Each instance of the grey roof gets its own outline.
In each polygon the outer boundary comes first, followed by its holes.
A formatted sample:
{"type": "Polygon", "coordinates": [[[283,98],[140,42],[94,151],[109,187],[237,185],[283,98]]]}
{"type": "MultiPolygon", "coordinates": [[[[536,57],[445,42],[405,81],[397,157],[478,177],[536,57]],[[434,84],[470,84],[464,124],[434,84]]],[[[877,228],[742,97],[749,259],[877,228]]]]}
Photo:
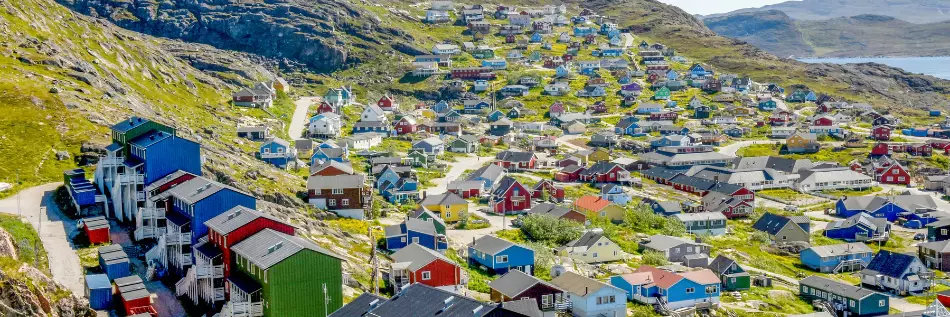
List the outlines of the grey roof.
{"type": "Polygon", "coordinates": [[[101,259],[106,265],[120,263],[125,262],[129,262],[129,258],[127,254],[124,250],[121,245],[115,244],[101,247],[97,250],[98,255],[101,259]]]}
{"type": "Polygon", "coordinates": [[[476,250],[487,254],[494,255],[515,245],[515,244],[511,242],[497,237],[493,235],[485,235],[473,242],[470,246],[476,250]]]}
{"type": "Polygon", "coordinates": [[[277,137],[274,137],[263,143],[266,144],[271,143],[275,143],[284,147],[288,147],[289,149],[290,144],[289,142],[281,138],[277,137]]]}
{"type": "Polygon", "coordinates": [[[369,128],[384,127],[388,127],[390,123],[383,121],[360,121],[353,124],[353,128],[367,127],[369,128]]]}
{"type": "Polygon", "coordinates": [[[474,171],[468,176],[467,180],[474,180],[478,178],[482,178],[490,180],[496,180],[505,173],[505,169],[495,164],[488,164],[474,171]]]}
{"type": "Polygon", "coordinates": [[[405,317],[409,311],[413,317],[481,317],[491,315],[496,307],[474,299],[419,283],[415,283],[409,286],[388,300],[370,310],[370,314],[375,317],[405,317]]]}
{"type": "Polygon", "coordinates": [[[590,294],[596,293],[601,289],[607,287],[618,289],[618,288],[602,282],[568,271],[557,277],[552,280],[550,283],[564,290],[582,297],[586,297],[590,294]]]}
{"type": "Polygon", "coordinates": [[[555,288],[558,288],[535,277],[522,272],[518,270],[511,270],[501,277],[489,283],[488,286],[492,289],[508,297],[514,298],[531,287],[539,283],[555,288]]]}
{"type": "Polygon", "coordinates": [[[542,203],[536,205],[526,212],[529,214],[540,214],[549,215],[558,218],[560,218],[571,211],[571,209],[566,207],[560,206],[550,203],[542,203]]]}
{"type": "Polygon", "coordinates": [[[468,201],[467,201],[458,195],[452,192],[447,192],[442,194],[436,195],[430,195],[423,199],[418,205],[443,205],[468,204],[468,201]]]}
{"type": "Polygon", "coordinates": [[[772,156],[762,156],[758,157],[747,157],[737,158],[734,163],[736,169],[756,169],[769,168],[788,174],[797,173],[803,169],[808,169],[814,166],[813,162],[807,159],[794,159],[772,156]]]}
{"type": "Polygon", "coordinates": [[[424,247],[417,244],[413,243],[398,250],[390,256],[393,260],[393,263],[401,263],[408,262],[412,263],[407,268],[411,271],[415,271],[422,268],[437,259],[445,260],[445,262],[454,264],[455,263],[444,255],[429,248],[424,247]]]}
{"type": "Polygon", "coordinates": [[[511,151],[507,150],[497,153],[495,158],[502,161],[517,162],[527,162],[531,160],[531,159],[535,157],[535,152],[529,152],[511,151]]]}
{"type": "Polygon", "coordinates": [[[653,250],[664,251],[683,244],[700,245],[705,245],[705,244],[693,241],[688,239],[677,237],[670,236],[666,235],[654,235],[650,237],[648,242],[642,246],[653,250]]]}
{"type": "Polygon", "coordinates": [[[415,148],[420,144],[425,143],[434,146],[442,145],[443,141],[437,137],[430,137],[416,142],[412,144],[412,147],[415,148]]]}
{"type": "Polygon", "coordinates": [[[938,252],[945,253],[950,252],[950,240],[944,240],[942,241],[937,241],[922,243],[918,245],[920,247],[924,249],[937,251],[938,252]]]}
{"type": "Polygon", "coordinates": [[[237,206],[223,213],[204,222],[204,224],[217,233],[225,235],[259,218],[264,218],[283,223],[279,220],[259,211],[241,206],[237,206]]]}
{"type": "Polygon", "coordinates": [[[823,257],[854,254],[869,253],[873,251],[864,243],[856,242],[854,243],[846,243],[830,245],[817,246],[809,248],[819,256],[823,257]]]}
{"type": "Polygon", "coordinates": [[[872,178],[864,174],[853,171],[847,167],[835,167],[833,168],[825,168],[802,170],[799,182],[801,184],[806,184],[821,183],[843,181],[870,181],[872,178]]]}
{"type": "Polygon", "coordinates": [[[307,187],[309,189],[323,189],[346,188],[358,188],[362,187],[364,183],[365,175],[359,174],[353,175],[323,176],[311,176],[308,178],[307,187]]]}
{"type": "Polygon", "coordinates": [[[402,227],[404,224],[408,233],[409,230],[424,233],[434,236],[436,235],[436,230],[433,223],[425,220],[409,217],[403,223],[391,225],[384,228],[386,238],[401,235],[407,233],[402,231],[402,227]]]}
{"type": "Polygon", "coordinates": [[[127,301],[131,300],[150,297],[151,295],[145,287],[142,279],[137,275],[133,275],[115,279],[114,282],[117,286],[120,296],[127,301]]]}
{"type": "Polygon", "coordinates": [[[94,217],[83,218],[82,221],[90,230],[105,228],[109,228],[110,226],[108,220],[103,216],[96,216],[94,217]]]}
{"type": "Polygon", "coordinates": [[[467,135],[462,135],[457,138],[459,140],[466,143],[478,143],[478,137],[474,135],[470,135],[466,134],[467,135]]]}
{"type": "Polygon", "coordinates": [[[603,229],[594,229],[586,230],[581,237],[573,241],[569,242],[564,246],[568,247],[583,247],[589,249],[595,245],[604,237],[603,229]]]}
{"type": "Polygon", "coordinates": [[[704,212],[700,213],[682,213],[674,215],[678,220],[682,222],[691,221],[719,220],[727,220],[726,216],[719,212],[704,212]]]}
{"type": "Polygon", "coordinates": [[[707,268],[720,275],[725,273],[733,265],[738,265],[736,261],[727,257],[722,255],[718,255],[707,267],[707,268]]]}
{"type": "Polygon", "coordinates": [[[851,299],[861,299],[876,293],[876,292],[863,288],[846,284],[815,275],[812,275],[801,280],[800,284],[813,288],[825,291],[833,294],[851,299]]]}
{"type": "Polygon", "coordinates": [[[265,126],[261,125],[259,126],[245,126],[239,127],[237,128],[237,132],[263,132],[269,129],[265,126]]]}
{"type": "Polygon", "coordinates": [[[370,310],[380,303],[385,302],[386,299],[377,295],[368,292],[362,294],[353,300],[329,315],[328,317],[362,317],[367,315],[370,310]]]}
{"type": "Polygon", "coordinates": [[[861,212],[846,219],[829,222],[826,227],[826,231],[841,228],[848,228],[860,224],[862,224],[878,233],[882,233],[887,230],[889,223],[885,218],[875,218],[867,213],[861,212]]]}
{"type": "Polygon", "coordinates": [[[202,200],[222,190],[231,190],[244,195],[251,197],[251,195],[232,187],[198,176],[169,189],[166,193],[190,204],[193,204],[202,200]]]}
{"type": "Polygon", "coordinates": [[[253,235],[231,247],[231,250],[253,263],[257,266],[265,270],[296,254],[301,251],[306,249],[342,260],[343,258],[330,251],[323,248],[308,240],[299,237],[287,235],[268,228],[261,231],[253,235]]]}
{"type": "Polygon", "coordinates": [[[323,163],[318,165],[312,165],[309,172],[313,173],[322,170],[328,167],[333,167],[338,169],[342,171],[347,174],[354,174],[355,172],[352,166],[348,163],[344,163],[332,160],[328,160],[323,163]]]}
{"type": "Polygon", "coordinates": [[[526,317],[542,317],[543,315],[540,309],[536,300],[530,298],[526,298],[502,303],[502,308],[508,311],[519,314],[526,317]]]}
{"type": "Polygon", "coordinates": [[[886,196],[850,196],[842,197],[844,205],[848,210],[865,210],[869,212],[873,212],[889,203],[899,206],[901,209],[912,212],[920,209],[929,210],[936,210],[938,207],[932,196],[928,195],[918,195],[904,194],[906,195],[886,196]]]}

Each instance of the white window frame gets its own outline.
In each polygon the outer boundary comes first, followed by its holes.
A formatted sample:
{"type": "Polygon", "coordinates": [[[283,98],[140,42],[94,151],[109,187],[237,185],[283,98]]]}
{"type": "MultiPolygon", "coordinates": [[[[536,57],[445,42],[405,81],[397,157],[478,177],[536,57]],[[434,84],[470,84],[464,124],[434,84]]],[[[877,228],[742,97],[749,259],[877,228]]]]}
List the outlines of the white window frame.
{"type": "Polygon", "coordinates": [[[420,242],[420,238],[418,237],[412,237],[412,243],[418,244],[420,242]]]}
{"type": "Polygon", "coordinates": [[[349,206],[349,199],[341,199],[341,205],[344,206],[349,206]]]}
{"type": "Polygon", "coordinates": [[[331,193],[335,195],[339,195],[344,194],[344,190],[341,188],[333,188],[331,192],[331,193]]]}
{"type": "Polygon", "coordinates": [[[430,280],[431,278],[431,272],[429,271],[425,271],[421,272],[421,279],[424,280],[430,280]]]}
{"type": "Polygon", "coordinates": [[[336,205],[336,200],[334,199],[328,199],[327,201],[327,205],[333,207],[337,206],[336,205]]]}
{"type": "Polygon", "coordinates": [[[509,260],[507,255],[497,255],[499,256],[495,256],[495,262],[498,263],[508,263],[508,259],[509,260]]]}

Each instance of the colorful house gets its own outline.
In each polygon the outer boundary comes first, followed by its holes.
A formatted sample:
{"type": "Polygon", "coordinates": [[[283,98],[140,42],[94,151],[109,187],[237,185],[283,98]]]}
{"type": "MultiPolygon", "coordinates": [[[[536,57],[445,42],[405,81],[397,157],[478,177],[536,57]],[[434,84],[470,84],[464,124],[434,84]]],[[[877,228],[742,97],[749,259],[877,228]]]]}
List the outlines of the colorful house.
{"type": "Polygon", "coordinates": [[[524,246],[516,244],[492,235],[485,235],[468,245],[468,260],[470,264],[482,265],[487,269],[490,274],[504,274],[511,270],[518,270],[530,275],[534,266],[535,258],[535,254],[533,250],[524,246]]]}
{"type": "Polygon", "coordinates": [[[810,239],[810,221],[807,217],[801,216],[794,216],[788,217],[774,214],[767,212],[753,224],[753,229],[762,231],[768,234],[772,243],[801,242],[809,243],[810,239]]]}
{"type": "Polygon", "coordinates": [[[656,100],[670,100],[671,96],[671,92],[670,89],[664,86],[655,92],[653,99],[656,100]]]}
{"type": "Polygon", "coordinates": [[[800,259],[803,265],[813,270],[823,273],[837,273],[858,271],[864,269],[871,261],[873,251],[866,244],[859,242],[841,244],[816,246],[803,250],[800,254],[800,259]]]}
{"type": "Polygon", "coordinates": [[[846,196],[839,199],[836,203],[836,215],[843,217],[850,217],[860,213],[867,213],[876,218],[882,218],[890,222],[896,221],[898,217],[905,213],[924,213],[937,210],[938,206],[934,200],[930,195],[918,195],[906,194],[908,195],[884,196],[846,196]]]}
{"type": "Polygon", "coordinates": [[[849,217],[846,219],[829,222],[824,231],[824,235],[830,238],[843,240],[851,242],[859,241],[875,241],[882,240],[886,241],[888,239],[891,226],[886,219],[880,218],[875,218],[869,214],[861,212],[849,217]]]}
{"type": "Polygon", "coordinates": [[[393,260],[390,266],[390,283],[397,292],[409,285],[419,283],[455,293],[461,286],[466,284],[468,278],[459,265],[442,254],[426,247],[413,243],[397,251],[390,256],[393,260]]]}
{"type": "Polygon", "coordinates": [[[443,194],[427,196],[420,201],[419,205],[435,213],[446,222],[454,222],[460,220],[460,216],[464,213],[469,212],[469,206],[468,202],[456,193],[448,192],[443,194]]]}
{"type": "Polygon", "coordinates": [[[563,290],[552,284],[541,280],[535,277],[517,270],[512,270],[501,277],[489,283],[490,293],[490,299],[494,302],[503,303],[528,299],[532,308],[536,311],[540,310],[539,315],[544,313],[553,314],[559,308],[563,310],[566,300],[565,295],[563,290]]]}
{"type": "Polygon", "coordinates": [[[609,183],[604,185],[601,189],[601,198],[612,202],[619,205],[626,205],[632,198],[624,189],[623,187],[613,183],[609,183]]]}
{"type": "Polygon", "coordinates": [[[706,267],[717,274],[722,282],[722,290],[729,291],[736,291],[747,290],[751,288],[751,277],[736,261],[722,255],[719,255],[706,267]]]}
{"type": "Polygon", "coordinates": [[[800,296],[807,301],[818,300],[828,301],[837,311],[834,313],[845,312],[849,316],[876,316],[888,314],[889,308],[889,296],[869,290],[871,289],[846,284],[816,275],[812,275],[803,279],[799,283],[800,296]]]}
{"type": "Polygon", "coordinates": [[[79,220],[87,237],[90,245],[103,244],[111,242],[110,232],[110,226],[108,220],[102,216],[98,216],[94,217],[90,217],[79,220]]]}
{"type": "Polygon", "coordinates": [[[659,269],[651,266],[643,265],[634,273],[610,277],[610,284],[625,291],[628,300],[649,305],[656,304],[658,300],[663,302],[668,309],[674,310],[682,308],[693,307],[699,304],[719,304],[721,279],[712,271],[705,269],[677,274],[659,269]]]}
{"type": "Polygon", "coordinates": [[[585,213],[590,217],[594,215],[606,218],[614,222],[619,223],[624,221],[625,213],[624,208],[606,199],[596,196],[587,195],[580,198],[573,204],[573,208],[578,211],[585,213]]]}
{"type": "Polygon", "coordinates": [[[584,263],[598,263],[618,261],[626,258],[627,254],[614,242],[605,236],[602,229],[597,228],[587,230],[577,239],[555,249],[556,254],[560,256],[565,256],[584,263]]]}
{"type": "Polygon", "coordinates": [[[288,142],[280,138],[275,137],[263,143],[260,147],[259,155],[260,159],[279,168],[287,168],[291,162],[295,162],[297,157],[296,149],[291,146],[288,142]]]}
{"type": "Polygon", "coordinates": [[[916,255],[896,253],[885,250],[880,250],[873,258],[865,269],[859,272],[862,284],[899,294],[918,293],[930,288],[931,281],[929,279],[931,272],[916,255]]]}
{"type": "Polygon", "coordinates": [[[497,214],[511,214],[520,213],[531,208],[532,203],[531,198],[532,193],[529,189],[513,178],[504,175],[495,186],[488,204],[492,207],[492,211],[497,214]]]}
{"type": "Polygon", "coordinates": [[[617,287],[571,272],[565,272],[552,280],[550,283],[566,291],[571,304],[571,311],[573,315],[578,316],[590,317],[597,316],[626,316],[626,304],[622,299],[625,294],[623,290],[617,287]]]}
{"type": "Polygon", "coordinates": [[[411,217],[403,221],[402,223],[385,227],[385,232],[386,250],[395,251],[403,248],[411,244],[417,244],[436,251],[442,252],[448,248],[446,239],[444,235],[438,234],[433,222],[411,217]]]}

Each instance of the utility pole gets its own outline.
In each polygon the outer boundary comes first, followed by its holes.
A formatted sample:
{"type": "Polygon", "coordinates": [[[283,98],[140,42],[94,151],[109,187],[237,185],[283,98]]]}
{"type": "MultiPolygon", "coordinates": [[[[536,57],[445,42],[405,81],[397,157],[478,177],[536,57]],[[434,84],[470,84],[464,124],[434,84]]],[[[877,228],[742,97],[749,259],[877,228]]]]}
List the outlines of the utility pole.
{"type": "MultiPolygon", "coordinates": [[[[17,193],[17,207],[18,217],[22,217],[22,213],[20,201],[20,193],[17,193]]],[[[20,170],[18,170],[17,173],[17,180],[15,186],[20,186],[20,170]]]]}
{"type": "Polygon", "coordinates": [[[373,264],[373,275],[371,280],[373,285],[374,294],[378,295],[379,293],[378,281],[379,271],[377,252],[376,245],[374,237],[372,230],[372,226],[368,226],[368,234],[371,246],[371,253],[369,262],[373,264]]]}

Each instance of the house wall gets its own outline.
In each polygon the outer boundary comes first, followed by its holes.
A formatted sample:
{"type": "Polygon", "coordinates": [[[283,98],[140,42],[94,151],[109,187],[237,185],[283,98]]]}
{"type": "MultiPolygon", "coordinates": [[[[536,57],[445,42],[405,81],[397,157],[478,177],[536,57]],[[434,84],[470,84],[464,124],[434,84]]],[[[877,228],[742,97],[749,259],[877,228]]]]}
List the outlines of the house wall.
{"type": "Polygon", "coordinates": [[[319,316],[324,317],[343,306],[342,277],[342,269],[341,260],[310,250],[303,250],[266,270],[269,281],[262,283],[263,289],[263,294],[268,303],[265,307],[265,316],[319,316]],[[323,293],[325,285],[327,292],[323,293]],[[328,298],[329,304],[324,300],[328,298]]]}
{"type": "Polygon", "coordinates": [[[784,227],[772,237],[773,242],[780,243],[797,241],[810,242],[810,235],[800,227],[796,224],[792,222],[788,222],[785,227],[784,227]]]}
{"type": "MultiPolygon", "coordinates": [[[[193,205],[194,214],[192,216],[192,245],[197,244],[199,238],[206,236],[209,230],[204,222],[225,212],[235,207],[240,206],[246,207],[252,209],[256,209],[256,198],[228,189],[223,189],[193,205]]],[[[182,212],[183,215],[188,215],[188,212],[182,212]]]]}
{"type": "Polygon", "coordinates": [[[670,249],[666,252],[669,261],[676,262],[681,262],[685,261],[685,256],[695,254],[709,254],[709,247],[701,245],[687,244],[685,243],[670,249]]]}
{"type": "Polygon", "coordinates": [[[420,283],[434,287],[453,286],[462,284],[462,275],[461,268],[454,264],[440,259],[436,259],[414,272],[411,272],[410,280],[414,283],[420,283]],[[430,280],[424,280],[422,276],[424,272],[430,272],[430,280]]]}
{"type": "Polygon", "coordinates": [[[465,204],[461,204],[449,205],[447,209],[445,205],[429,205],[423,206],[428,209],[439,214],[442,219],[447,222],[455,222],[460,220],[461,213],[469,211],[469,207],[467,203],[465,204]]]}
{"type": "Polygon", "coordinates": [[[308,190],[311,204],[313,204],[318,208],[332,211],[354,209],[362,209],[362,203],[361,188],[343,188],[343,194],[332,194],[332,189],[325,189],[321,190],[320,194],[316,194],[313,190],[308,190]],[[343,206],[342,204],[342,199],[349,199],[349,206],[343,206]],[[328,200],[332,199],[336,202],[336,206],[329,206],[328,200]]]}
{"type": "Polygon", "coordinates": [[[234,230],[228,234],[223,236],[213,231],[209,231],[209,241],[215,244],[222,252],[222,256],[225,264],[224,271],[225,277],[230,276],[231,269],[234,264],[230,247],[259,232],[267,228],[289,235],[293,235],[295,231],[294,227],[288,224],[265,218],[258,218],[251,222],[234,230]]]}
{"type": "Polygon", "coordinates": [[[588,263],[593,263],[610,262],[624,259],[625,254],[617,244],[605,238],[601,238],[598,244],[583,252],[574,252],[570,253],[570,258],[588,263]]]}
{"type": "MultiPolygon", "coordinates": [[[[878,277],[874,275],[869,275],[861,274],[861,279],[862,283],[879,287],[888,290],[894,290],[900,292],[917,292],[922,291],[929,286],[928,281],[924,280],[910,281],[905,278],[889,278],[885,276],[878,277]]],[[[929,270],[920,259],[914,258],[913,263],[907,266],[907,269],[902,274],[925,272],[929,270]]]]}
{"type": "Polygon", "coordinates": [[[697,303],[706,302],[718,303],[720,294],[720,284],[700,284],[688,279],[684,278],[666,290],[666,294],[668,305],[671,309],[676,309],[693,306],[697,303]],[[711,289],[707,293],[707,285],[711,289]],[[691,288],[692,292],[688,292],[691,288]]]}
{"type": "Polygon", "coordinates": [[[889,309],[889,298],[883,294],[875,293],[861,299],[851,299],[835,294],[829,293],[824,290],[816,289],[804,285],[800,285],[800,296],[807,301],[811,301],[816,299],[820,299],[836,303],[846,304],[851,316],[876,316],[888,314],[889,309]],[[883,305],[880,304],[883,300],[883,305]]]}
{"type": "Polygon", "coordinates": [[[145,162],[144,169],[144,184],[148,185],[176,171],[181,170],[197,175],[201,175],[201,165],[200,146],[196,143],[189,140],[178,137],[171,137],[150,146],[145,150],[145,154],[140,158],[145,162]]]}
{"type": "Polygon", "coordinates": [[[627,293],[622,289],[611,287],[604,287],[599,290],[586,296],[579,296],[578,294],[568,293],[568,296],[573,306],[572,313],[577,317],[610,316],[626,316],[626,303],[624,299],[627,293]],[[613,296],[614,302],[609,302],[597,304],[597,297],[608,297],[613,296]]]}

